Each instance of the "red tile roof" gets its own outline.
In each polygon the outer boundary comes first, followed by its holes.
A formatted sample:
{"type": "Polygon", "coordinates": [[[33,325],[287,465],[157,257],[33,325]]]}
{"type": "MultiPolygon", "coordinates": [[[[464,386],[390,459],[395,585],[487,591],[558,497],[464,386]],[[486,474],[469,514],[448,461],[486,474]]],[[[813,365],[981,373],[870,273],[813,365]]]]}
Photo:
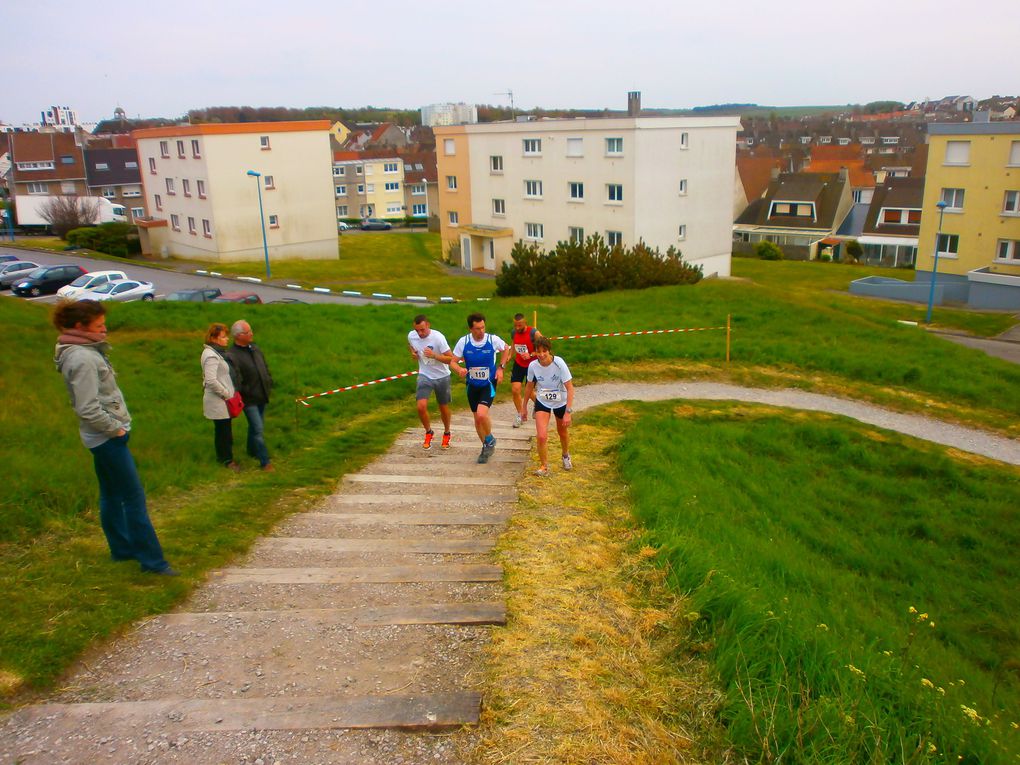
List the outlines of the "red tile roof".
{"type": "Polygon", "coordinates": [[[737,169],[748,202],[760,197],[769,185],[773,168],[782,170],[782,159],[771,156],[754,156],[738,153],[736,160],[737,169]]]}
{"type": "Polygon", "coordinates": [[[850,185],[854,188],[869,188],[875,186],[875,179],[873,173],[866,168],[863,159],[852,160],[830,159],[822,160],[812,159],[804,171],[810,173],[838,173],[840,169],[845,167],[848,171],[850,185]]]}

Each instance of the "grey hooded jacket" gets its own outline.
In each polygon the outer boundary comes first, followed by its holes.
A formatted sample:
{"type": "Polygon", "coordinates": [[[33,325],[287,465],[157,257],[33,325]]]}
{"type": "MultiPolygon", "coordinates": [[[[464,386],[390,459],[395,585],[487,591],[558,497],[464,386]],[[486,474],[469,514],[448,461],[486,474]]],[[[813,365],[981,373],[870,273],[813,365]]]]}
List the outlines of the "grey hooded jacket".
{"type": "Polygon", "coordinates": [[[86,345],[56,344],[54,361],[67,386],[71,404],[79,419],[79,430],[81,439],[86,448],[94,448],[114,437],[120,429],[130,431],[131,419],[124,398],[116,382],[116,375],[105,354],[109,347],[105,341],[86,345]]]}

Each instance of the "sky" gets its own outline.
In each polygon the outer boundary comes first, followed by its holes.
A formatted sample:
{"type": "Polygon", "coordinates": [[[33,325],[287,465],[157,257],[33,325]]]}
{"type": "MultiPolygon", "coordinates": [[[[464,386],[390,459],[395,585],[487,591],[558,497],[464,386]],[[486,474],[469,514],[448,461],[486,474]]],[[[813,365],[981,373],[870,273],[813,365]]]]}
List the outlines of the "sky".
{"type": "Polygon", "coordinates": [[[639,89],[645,108],[681,108],[731,102],[778,106],[862,103],[878,100],[908,101],[954,94],[982,97],[1020,93],[1020,65],[1015,56],[1020,7],[1018,0],[858,0],[848,3],[645,0],[517,0],[503,4],[476,0],[353,2],[349,0],[181,0],[124,5],[63,0],[8,0],[0,14],[5,66],[0,71],[0,121],[15,124],[38,121],[46,105],[70,105],[84,122],[110,118],[118,105],[131,117],[178,117],[190,109],[211,106],[311,106],[416,108],[435,101],[509,105],[508,90],[517,108],[626,109],[626,92],[639,89]]]}

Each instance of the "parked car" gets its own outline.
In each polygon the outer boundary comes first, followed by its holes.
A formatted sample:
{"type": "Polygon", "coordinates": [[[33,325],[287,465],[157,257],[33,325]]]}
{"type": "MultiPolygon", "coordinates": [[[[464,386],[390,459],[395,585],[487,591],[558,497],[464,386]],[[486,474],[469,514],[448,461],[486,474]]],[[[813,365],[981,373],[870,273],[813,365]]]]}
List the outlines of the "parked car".
{"type": "Polygon", "coordinates": [[[213,299],[212,302],[217,303],[229,302],[233,303],[254,304],[259,304],[263,302],[257,293],[249,292],[225,292],[213,299]]]}
{"type": "Polygon", "coordinates": [[[39,264],[29,261],[20,261],[17,260],[5,262],[0,265],[0,290],[9,289],[14,281],[25,278],[28,272],[40,267],[39,264]]]}
{"type": "Polygon", "coordinates": [[[83,293],[112,281],[127,278],[125,272],[117,270],[91,271],[76,279],[70,284],[59,289],[56,295],[69,299],[79,299],[83,293]]]}
{"type": "Polygon", "coordinates": [[[5,263],[14,261],[18,260],[18,256],[10,254],[0,254],[0,263],[5,263]]]}
{"type": "Polygon", "coordinates": [[[352,228],[350,225],[343,221],[338,221],[337,226],[339,231],[346,231],[352,228]]]}
{"type": "Polygon", "coordinates": [[[268,304],[305,304],[305,301],[300,300],[296,298],[282,298],[276,300],[268,301],[267,305],[268,304]]]}
{"type": "Polygon", "coordinates": [[[208,302],[221,295],[221,289],[207,287],[205,288],[179,290],[166,295],[165,300],[172,301],[201,302],[208,302]]]}
{"type": "Polygon", "coordinates": [[[152,301],[155,297],[154,285],[150,282],[130,279],[120,279],[110,281],[79,295],[74,299],[87,300],[127,302],[135,300],[152,301]]]}
{"type": "Polygon", "coordinates": [[[388,221],[376,218],[366,218],[361,223],[361,230],[388,230],[392,229],[392,224],[388,221]]]}
{"type": "Polygon", "coordinates": [[[27,273],[23,278],[12,283],[12,293],[22,296],[36,296],[56,293],[60,288],[69,284],[87,272],[78,265],[58,265],[56,266],[44,266],[27,273]]]}

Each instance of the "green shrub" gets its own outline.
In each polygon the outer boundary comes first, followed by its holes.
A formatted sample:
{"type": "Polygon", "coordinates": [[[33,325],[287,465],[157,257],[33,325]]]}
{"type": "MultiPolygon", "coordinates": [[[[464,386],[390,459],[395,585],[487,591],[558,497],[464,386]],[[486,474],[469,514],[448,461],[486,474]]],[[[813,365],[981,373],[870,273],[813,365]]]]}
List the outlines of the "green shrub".
{"type": "Polygon", "coordinates": [[[846,262],[857,263],[863,255],[863,246],[856,240],[849,240],[844,249],[846,262]]]}
{"type": "Polygon", "coordinates": [[[137,254],[141,251],[139,239],[135,227],[130,224],[119,222],[110,222],[94,226],[84,227],[73,229],[67,233],[66,238],[70,245],[90,249],[107,254],[126,258],[130,254],[137,254]]]}
{"type": "Polygon", "coordinates": [[[782,250],[775,244],[769,241],[760,241],[754,248],[756,254],[759,259],[776,261],[784,258],[782,250]]]}

